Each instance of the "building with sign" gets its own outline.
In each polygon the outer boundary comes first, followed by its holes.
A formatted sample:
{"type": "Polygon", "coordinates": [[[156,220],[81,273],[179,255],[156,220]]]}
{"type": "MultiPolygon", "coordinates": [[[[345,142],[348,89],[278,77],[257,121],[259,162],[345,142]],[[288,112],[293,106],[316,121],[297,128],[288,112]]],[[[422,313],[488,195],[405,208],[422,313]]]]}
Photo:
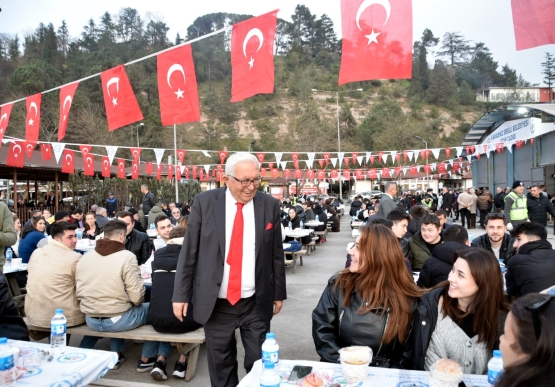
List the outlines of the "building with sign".
{"type": "Polygon", "coordinates": [[[479,101],[490,102],[519,103],[550,103],[554,101],[555,97],[554,89],[547,87],[522,87],[516,88],[494,87],[488,87],[490,88],[480,89],[476,91],[476,100],[479,101]]]}
{"type": "Polygon", "coordinates": [[[537,184],[546,184],[548,194],[555,192],[555,104],[513,104],[496,109],[487,113],[473,125],[463,141],[464,153],[468,160],[472,162],[473,180],[473,185],[477,187],[486,186],[493,190],[497,187],[504,187],[511,186],[515,179],[523,181],[526,186],[537,184]]]}

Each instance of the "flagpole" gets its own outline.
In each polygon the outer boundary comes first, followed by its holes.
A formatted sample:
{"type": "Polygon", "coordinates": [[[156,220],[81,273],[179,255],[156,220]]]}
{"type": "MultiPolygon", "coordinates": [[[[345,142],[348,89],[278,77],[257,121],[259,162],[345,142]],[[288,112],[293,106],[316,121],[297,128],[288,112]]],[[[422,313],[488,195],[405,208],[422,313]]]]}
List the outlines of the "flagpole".
{"type": "MultiPolygon", "coordinates": [[[[174,155],[177,169],[178,168],[180,168],[179,162],[177,156],[176,134],[176,124],[174,124],[174,155]]],[[[177,172],[176,175],[175,194],[176,206],[179,202],[179,188],[178,186],[179,182],[177,179],[177,172]]],[[[181,168],[180,170],[180,176],[181,174],[181,168]]]]}

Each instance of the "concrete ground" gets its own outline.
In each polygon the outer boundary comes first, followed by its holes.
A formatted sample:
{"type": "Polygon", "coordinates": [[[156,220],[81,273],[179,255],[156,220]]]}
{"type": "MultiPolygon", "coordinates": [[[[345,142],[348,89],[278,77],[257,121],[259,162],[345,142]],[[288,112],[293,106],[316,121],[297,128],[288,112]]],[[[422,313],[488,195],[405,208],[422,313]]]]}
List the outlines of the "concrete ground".
{"type": "MultiPolygon", "coordinates": [[[[293,274],[292,266],[286,268],[288,296],[280,313],[273,318],[271,330],[276,333],[276,338],[280,346],[280,351],[282,359],[289,359],[320,360],[313,345],[311,326],[311,313],[317,304],[329,278],[336,272],[344,268],[347,244],[353,240],[351,236],[350,219],[347,215],[341,218],[341,233],[328,233],[327,242],[319,247],[309,256],[304,255],[304,267],[297,266],[297,273],[293,274]]],[[[151,378],[149,373],[138,373],[135,369],[141,353],[142,345],[127,341],[125,355],[127,360],[119,370],[109,371],[104,378],[110,379],[123,380],[172,386],[205,387],[210,385],[206,356],[205,344],[201,348],[194,380],[188,383],[172,377],[173,367],[178,355],[174,347],[167,363],[168,380],[163,382],[156,382],[151,378]]],[[[239,356],[239,375],[240,379],[246,374],[242,364],[244,354],[239,335],[237,335],[239,356]]],[[[95,348],[109,351],[109,339],[101,339],[95,348]]],[[[71,345],[77,347],[82,337],[76,336],[71,338],[71,345]]],[[[474,237],[482,235],[485,231],[478,228],[471,231],[474,237]]]]}

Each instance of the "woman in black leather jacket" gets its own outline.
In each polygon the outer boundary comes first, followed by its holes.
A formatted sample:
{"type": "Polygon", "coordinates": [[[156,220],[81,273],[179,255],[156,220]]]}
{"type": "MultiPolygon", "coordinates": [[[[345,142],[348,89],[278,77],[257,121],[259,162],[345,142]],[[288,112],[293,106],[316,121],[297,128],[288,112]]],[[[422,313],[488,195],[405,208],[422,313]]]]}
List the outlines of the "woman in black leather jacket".
{"type": "Polygon", "coordinates": [[[352,259],[350,267],[335,275],[330,279],[312,316],[313,326],[312,331],[316,349],[322,361],[339,363],[339,349],[355,345],[369,346],[373,352],[372,366],[398,367],[404,350],[417,300],[424,292],[416,287],[412,278],[406,269],[400,245],[391,230],[381,225],[368,224],[360,229],[361,233],[350,252],[352,259]]]}

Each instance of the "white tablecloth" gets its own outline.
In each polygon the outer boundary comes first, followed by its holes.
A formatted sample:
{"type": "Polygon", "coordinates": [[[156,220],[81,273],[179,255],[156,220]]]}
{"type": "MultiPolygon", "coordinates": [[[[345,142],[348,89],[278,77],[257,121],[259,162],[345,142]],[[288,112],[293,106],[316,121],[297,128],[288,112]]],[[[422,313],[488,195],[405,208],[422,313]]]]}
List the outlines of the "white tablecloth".
{"type": "Polygon", "coordinates": [[[319,221],[310,221],[305,223],[304,222],[304,226],[311,227],[317,227],[323,225],[324,225],[324,223],[319,221]]]}
{"type": "Polygon", "coordinates": [[[6,274],[17,272],[26,271],[27,269],[27,264],[15,265],[12,261],[12,265],[9,266],[5,265],[4,265],[3,269],[3,273],[6,274]]]}
{"type": "MultiPolygon", "coordinates": [[[[429,381],[428,373],[420,371],[411,371],[368,367],[368,373],[369,377],[366,381],[352,384],[348,384],[342,375],[341,365],[336,364],[308,361],[281,360],[279,366],[279,372],[281,379],[281,386],[285,387],[293,386],[287,383],[287,378],[294,365],[304,365],[313,367],[313,372],[321,368],[333,369],[333,380],[338,383],[343,387],[429,387],[429,381]]],[[[238,387],[260,387],[259,379],[262,371],[261,360],[257,360],[250,373],[242,379],[238,387]]],[[[464,381],[467,387],[487,387],[487,376],[479,375],[464,375],[464,381]]]]}
{"type": "Polygon", "coordinates": [[[298,238],[310,235],[313,231],[308,229],[295,229],[290,231],[288,228],[285,228],[285,235],[289,237],[296,238],[298,238]]]}
{"type": "Polygon", "coordinates": [[[351,222],[351,226],[354,228],[358,228],[362,226],[363,224],[363,222],[361,221],[354,221],[356,222],[351,222]]]}
{"type": "Polygon", "coordinates": [[[76,245],[75,250],[84,251],[93,251],[96,245],[96,241],[95,240],[91,240],[87,238],[83,238],[85,239],[78,240],[76,245]]]}
{"type": "MultiPolygon", "coordinates": [[[[43,359],[39,367],[29,372],[21,378],[17,380],[16,386],[31,386],[36,387],[43,386],[70,387],[85,386],[97,380],[113,367],[117,361],[117,353],[90,349],[84,349],[73,347],[66,347],[64,353],[55,355],[51,361],[43,359]]],[[[52,352],[50,345],[34,342],[26,342],[13,340],[9,340],[9,345],[19,347],[21,351],[20,357],[25,354],[39,352],[42,350],[52,352]]]]}

